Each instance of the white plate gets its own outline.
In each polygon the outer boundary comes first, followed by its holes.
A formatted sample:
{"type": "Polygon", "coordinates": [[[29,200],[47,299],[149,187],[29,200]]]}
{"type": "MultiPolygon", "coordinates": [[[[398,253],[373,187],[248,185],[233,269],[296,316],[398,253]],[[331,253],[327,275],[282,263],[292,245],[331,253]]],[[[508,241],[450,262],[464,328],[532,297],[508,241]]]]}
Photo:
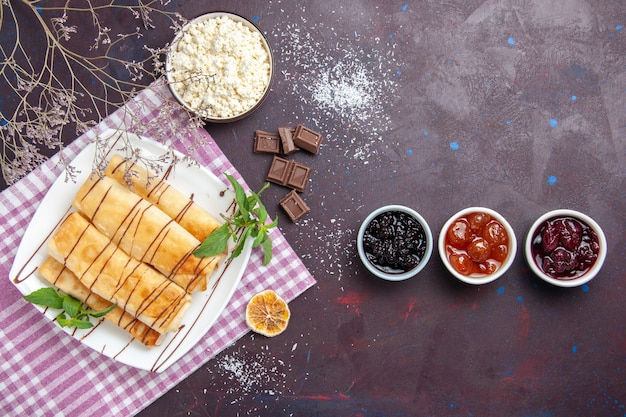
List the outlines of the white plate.
{"type": "MultiPolygon", "coordinates": [[[[191,306],[187,311],[182,321],[179,331],[168,335],[158,347],[148,348],[134,339],[126,332],[107,320],[96,321],[92,319],[96,326],[89,330],[62,329],[68,334],[95,350],[115,360],[137,368],[158,372],[163,371],[186,353],[208,332],[227,305],[240,281],[249,259],[251,247],[248,243],[240,256],[230,262],[224,262],[211,278],[206,291],[193,293],[191,306]]],[[[51,285],[35,272],[46,256],[46,243],[60,222],[72,210],[71,203],[77,191],[91,174],[95,153],[95,146],[92,142],[70,163],[81,171],[75,182],[65,180],[63,175],[58,178],[45,196],[30,223],[18,249],[9,277],[23,295],[51,285]]],[[[220,220],[220,213],[226,215],[233,210],[234,193],[208,169],[179,162],[169,174],[168,182],[187,195],[193,195],[194,201],[220,220]]],[[[115,153],[125,154],[117,149],[122,145],[121,134],[135,147],[140,148],[142,155],[150,157],[167,155],[168,151],[155,141],[126,132],[110,130],[99,135],[100,140],[110,140],[114,143],[110,155],[115,153]]],[[[43,312],[47,319],[54,320],[59,311],[33,306],[43,312]]],[[[183,158],[182,154],[175,152],[177,156],[183,158]]]]}

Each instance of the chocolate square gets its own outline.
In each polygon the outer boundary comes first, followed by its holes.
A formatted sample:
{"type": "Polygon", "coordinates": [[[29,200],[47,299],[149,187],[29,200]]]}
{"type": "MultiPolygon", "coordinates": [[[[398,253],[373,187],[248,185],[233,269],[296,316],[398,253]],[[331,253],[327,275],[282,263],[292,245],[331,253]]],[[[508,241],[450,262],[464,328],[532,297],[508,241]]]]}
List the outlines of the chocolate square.
{"type": "Polygon", "coordinates": [[[293,165],[293,162],[274,155],[269,171],[266,177],[266,180],[275,183],[282,185],[286,185],[293,165]]]}
{"type": "Polygon", "coordinates": [[[279,203],[285,212],[290,218],[294,222],[306,214],[311,210],[301,198],[295,190],[291,190],[283,199],[281,199],[279,203]]]}
{"type": "Polygon", "coordinates": [[[293,140],[293,136],[295,132],[295,129],[288,127],[280,127],[278,130],[282,146],[283,154],[288,155],[295,152],[300,149],[294,144],[293,140]]]}
{"type": "Polygon", "coordinates": [[[319,150],[322,141],[322,137],[320,133],[314,131],[306,127],[301,124],[299,124],[296,128],[293,138],[294,144],[302,149],[312,153],[317,154],[319,150]]]}
{"type": "Polygon", "coordinates": [[[289,176],[286,185],[300,192],[304,191],[306,187],[310,174],[310,168],[304,165],[297,162],[293,162],[293,165],[289,176]]]}
{"type": "Polygon", "coordinates": [[[254,143],[254,152],[259,153],[270,153],[277,154],[281,152],[281,141],[279,135],[258,130],[255,132],[254,143]]]}

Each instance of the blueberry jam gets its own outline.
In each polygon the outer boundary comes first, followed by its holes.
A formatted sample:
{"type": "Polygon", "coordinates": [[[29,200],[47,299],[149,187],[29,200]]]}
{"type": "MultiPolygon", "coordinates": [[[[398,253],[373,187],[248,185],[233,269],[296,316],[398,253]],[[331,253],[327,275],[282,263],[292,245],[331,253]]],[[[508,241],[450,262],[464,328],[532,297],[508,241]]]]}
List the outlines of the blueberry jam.
{"type": "Polygon", "coordinates": [[[574,279],[586,273],[595,264],[599,251],[599,244],[597,235],[588,225],[572,217],[565,216],[549,219],[534,232],[532,244],[532,255],[537,266],[547,274],[555,279],[568,280],[574,279]]]}
{"type": "Polygon", "coordinates": [[[379,214],[369,223],[364,232],[363,245],[367,259],[378,269],[386,273],[399,274],[412,270],[420,263],[424,256],[426,249],[426,235],[420,223],[413,217],[405,212],[397,211],[390,211],[379,214]]]}

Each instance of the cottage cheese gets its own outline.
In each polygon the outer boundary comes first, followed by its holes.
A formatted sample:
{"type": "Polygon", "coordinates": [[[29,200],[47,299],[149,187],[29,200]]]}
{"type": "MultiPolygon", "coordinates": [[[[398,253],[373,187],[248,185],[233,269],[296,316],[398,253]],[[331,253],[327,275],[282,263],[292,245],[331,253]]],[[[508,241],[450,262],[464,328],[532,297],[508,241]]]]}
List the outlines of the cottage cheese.
{"type": "Polygon", "coordinates": [[[242,23],[227,16],[219,16],[193,21],[187,26],[179,40],[173,47],[169,61],[169,80],[172,87],[182,100],[193,111],[206,118],[229,118],[239,116],[254,107],[262,98],[269,84],[271,73],[270,55],[261,34],[242,23]]]}

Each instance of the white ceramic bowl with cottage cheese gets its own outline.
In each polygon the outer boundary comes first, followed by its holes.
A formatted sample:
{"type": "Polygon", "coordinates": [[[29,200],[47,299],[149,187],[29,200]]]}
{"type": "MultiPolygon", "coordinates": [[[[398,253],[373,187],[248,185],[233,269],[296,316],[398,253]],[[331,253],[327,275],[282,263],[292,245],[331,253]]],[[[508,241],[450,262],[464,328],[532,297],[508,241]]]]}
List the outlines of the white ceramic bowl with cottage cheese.
{"type": "Polygon", "coordinates": [[[200,16],[186,23],[175,37],[166,56],[165,64],[167,81],[174,97],[189,111],[211,122],[230,122],[241,119],[256,110],[268,95],[273,74],[273,60],[270,46],[265,36],[252,22],[236,14],[225,12],[212,12],[200,16]]]}

